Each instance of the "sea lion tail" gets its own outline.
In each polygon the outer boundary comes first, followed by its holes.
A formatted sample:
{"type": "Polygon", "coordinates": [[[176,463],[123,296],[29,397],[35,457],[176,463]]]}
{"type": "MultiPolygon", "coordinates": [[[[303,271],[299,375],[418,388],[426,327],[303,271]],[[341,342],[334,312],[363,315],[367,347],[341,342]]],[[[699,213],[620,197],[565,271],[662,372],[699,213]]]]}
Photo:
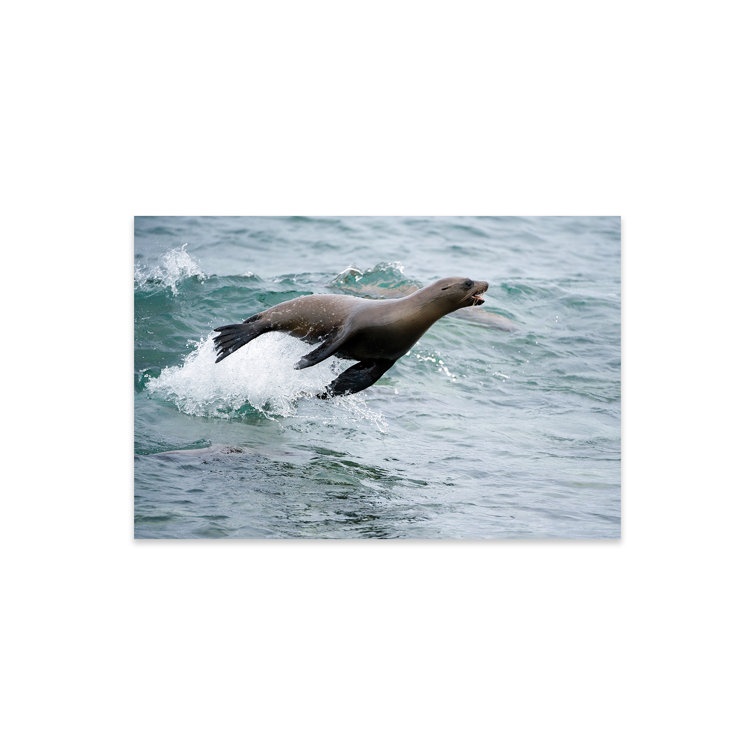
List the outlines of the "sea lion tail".
{"type": "Polygon", "coordinates": [[[214,329],[219,335],[213,338],[215,350],[217,355],[216,363],[221,361],[264,332],[265,328],[260,325],[253,316],[242,323],[225,325],[214,329]]]}

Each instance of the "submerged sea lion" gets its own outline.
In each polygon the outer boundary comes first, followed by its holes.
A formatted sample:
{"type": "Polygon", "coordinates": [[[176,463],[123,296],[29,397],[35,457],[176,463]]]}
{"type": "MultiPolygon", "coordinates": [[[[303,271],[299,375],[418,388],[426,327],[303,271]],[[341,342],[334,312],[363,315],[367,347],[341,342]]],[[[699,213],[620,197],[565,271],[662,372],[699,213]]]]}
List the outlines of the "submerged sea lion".
{"type": "Polygon", "coordinates": [[[445,315],[464,307],[481,305],[484,301],[480,295],[488,289],[488,282],[459,278],[443,279],[399,299],[371,300],[345,295],[309,295],[276,305],[247,319],[243,323],[222,326],[215,329],[219,334],[214,340],[218,363],[261,334],[274,331],[287,333],[311,344],[319,343],[318,347],[300,359],[294,369],[310,367],[332,356],[359,361],[332,381],[318,397],[323,398],[361,391],[373,384],[402,356],[409,350],[432,324],[445,315]]]}
{"type": "Polygon", "coordinates": [[[455,317],[475,324],[510,332],[518,330],[518,326],[511,320],[497,313],[474,309],[476,310],[460,310],[451,314],[455,317]]]}

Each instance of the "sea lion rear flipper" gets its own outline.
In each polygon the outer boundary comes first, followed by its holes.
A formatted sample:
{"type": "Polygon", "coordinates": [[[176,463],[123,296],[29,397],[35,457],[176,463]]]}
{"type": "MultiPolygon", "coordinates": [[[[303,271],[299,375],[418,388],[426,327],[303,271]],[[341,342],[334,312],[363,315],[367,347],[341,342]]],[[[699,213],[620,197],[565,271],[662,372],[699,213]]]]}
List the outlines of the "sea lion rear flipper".
{"type": "Polygon", "coordinates": [[[344,327],[329,336],[315,349],[303,356],[295,366],[295,369],[302,369],[313,366],[319,363],[335,353],[343,344],[347,338],[348,332],[344,327]]]}
{"type": "Polygon", "coordinates": [[[213,330],[220,334],[213,338],[215,351],[217,355],[216,363],[221,361],[247,343],[268,330],[269,328],[262,324],[259,315],[254,315],[240,324],[223,325],[213,330]]]}
{"type": "Polygon", "coordinates": [[[347,369],[328,385],[324,393],[318,394],[317,398],[327,398],[338,395],[355,393],[365,389],[374,383],[394,364],[396,360],[385,359],[364,360],[347,369]]]}

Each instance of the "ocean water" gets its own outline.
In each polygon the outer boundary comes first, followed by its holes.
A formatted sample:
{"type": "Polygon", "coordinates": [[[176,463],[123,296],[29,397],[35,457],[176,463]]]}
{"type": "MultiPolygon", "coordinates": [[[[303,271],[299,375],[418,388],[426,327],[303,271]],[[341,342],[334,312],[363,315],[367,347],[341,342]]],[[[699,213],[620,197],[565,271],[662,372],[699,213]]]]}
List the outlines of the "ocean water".
{"type": "Polygon", "coordinates": [[[135,222],[134,312],[135,538],[615,538],[620,536],[620,414],[621,380],[620,217],[240,217],[136,217],[135,222]],[[484,305],[438,321],[376,384],[359,394],[323,401],[313,396],[352,363],[332,358],[312,368],[296,371],[292,365],[312,347],[284,334],[264,334],[216,366],[210,338],[214,327],[242,320],[279,302],[311,293],[346,293],[374,298],[398,296],[448,275],[489,281],[484,305]]]}

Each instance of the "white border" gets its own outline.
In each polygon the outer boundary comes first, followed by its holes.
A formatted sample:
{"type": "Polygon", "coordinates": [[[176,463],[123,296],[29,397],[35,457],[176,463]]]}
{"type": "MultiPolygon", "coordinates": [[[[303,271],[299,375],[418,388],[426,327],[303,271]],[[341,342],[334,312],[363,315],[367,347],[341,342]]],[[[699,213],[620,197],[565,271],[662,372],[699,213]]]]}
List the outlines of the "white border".
{"type": "Polygon", "coordinates": [[[755,67],[743,3],[725,2],[715,8],[675,4],[532,3],[528,5],[395,3],[367,7],[346,3],[191,6],[135,3],[126,10],[46,5],[13,9],[3,55],[13,64],[4,98],[7,203],[5,315],[13,331],[8,364],[6,517],[3,688],[7,723],[1,736],[7,752],[460,752],[744,752],[752,749],[750,595],[752,507],[749,501],[749,332],[739,332],[750,297],[753,151],[749,72],[755,67]],[[618,214],[623,216],[624,364],[624,534],[622,543],[246,543],[146,547],[131,540],[131,239],[133,214],[618,214]]]}

